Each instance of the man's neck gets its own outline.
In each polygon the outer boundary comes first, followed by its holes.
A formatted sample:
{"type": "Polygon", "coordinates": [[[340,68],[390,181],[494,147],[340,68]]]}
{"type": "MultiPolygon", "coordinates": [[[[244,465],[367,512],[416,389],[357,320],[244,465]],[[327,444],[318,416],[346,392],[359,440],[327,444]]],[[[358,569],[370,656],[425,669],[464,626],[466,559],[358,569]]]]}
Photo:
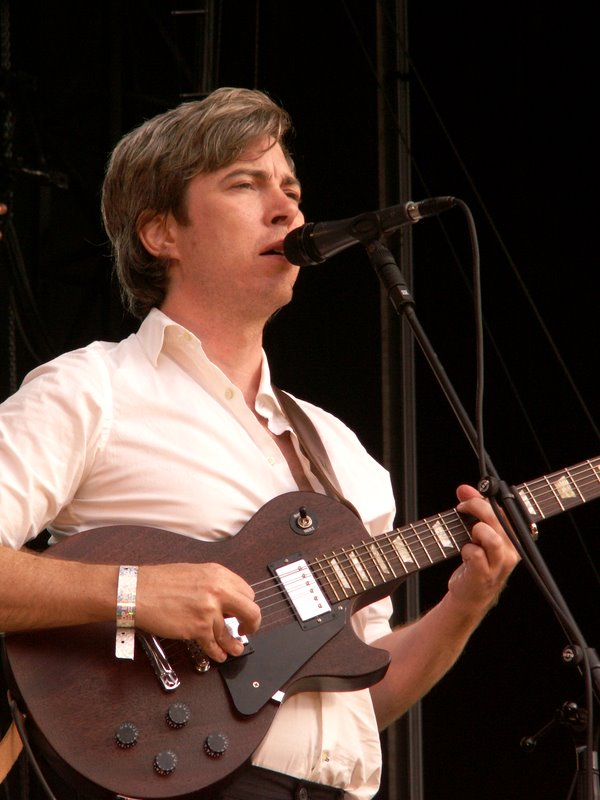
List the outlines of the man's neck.
{"type": "Polygon", "coordinates": [[[198,337],[207,356],[242,392],[250,409],[254,409],[256,396],[260,382],[262,363],[262,345],[263,325],[246,322],[244,325],[237,325],[231,319],[223,323],[221,316],[216,321],[204,316],[184,314],[166,304],[160,309],[174,321],[182,325],[198,337]]]}

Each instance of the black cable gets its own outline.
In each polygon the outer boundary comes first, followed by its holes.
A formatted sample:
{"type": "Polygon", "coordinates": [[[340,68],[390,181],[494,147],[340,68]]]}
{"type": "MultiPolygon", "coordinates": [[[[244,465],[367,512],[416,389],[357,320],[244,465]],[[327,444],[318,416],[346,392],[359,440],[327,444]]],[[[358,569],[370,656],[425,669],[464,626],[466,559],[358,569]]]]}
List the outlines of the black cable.
{"type": "Polygon", "coordinates": [[[36,758],[31,748],[20,711],[16,703],[9,693],[8,704],[14,721],[23,744],[23,747],[28,757],[28,762],[32,767],[41,787],[49,800],[57,800],[46,780],[40,768],[36,758]]]}
{"type": "MultiPolygon", "coordinates": [[[[382,10],[383,18],[394,34],[397,44],[402,51],[410,67],[410,72],[419,88],[463,174],[499,246],[561,369],[574,395],[596,438],[600,442],[600,429],[581,394],[566,363],[563,358],[530,293],[494,221],[478,188],[457,148],[400,34],[396,29],[395,22],[386,13],[384,5],[378,0],[379,5],[382,10]]],[[[362,40],[364,34],[355,23],[345,1],[340,0],[364,54],[366,62],[376,82],[378,90],[385,100],[386,93],[377,78],[377,71],[362,40]]],[[[425,193],[430,194],[427,189],[427,182],[414,158],[404,133],[393,111],[388,105],[390,116],[395,119],[397,133],[409,153],[412,167],[425,193]]],[[[504,371],[510,380],[509,373],[504,361],[499,359],[504,371]]],[[[516,392],[514,385],[509,379],[511,389],[516,392]]],[[[445,232],[443,222],[439,222],[441,229],[445,232]]],[[[456,263],[460,266],[460,262],[454,254],[456,263]]],[[[518,404],[523,407],[516,393],[518,404]]],[[[495,349],[499,354],[499,349],[496,345],[495,349]]]]}

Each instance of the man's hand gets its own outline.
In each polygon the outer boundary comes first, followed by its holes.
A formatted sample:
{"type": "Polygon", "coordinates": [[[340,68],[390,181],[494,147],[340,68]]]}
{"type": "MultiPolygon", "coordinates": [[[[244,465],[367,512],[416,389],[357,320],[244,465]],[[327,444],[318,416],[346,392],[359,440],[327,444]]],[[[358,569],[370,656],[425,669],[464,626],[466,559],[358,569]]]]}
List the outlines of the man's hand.
{"type": "Polygon", "coordinates": [[[454,600],[477,613],[494,605],[510,574],[520,559],[518,554],[502,527],[490,503],[473,487],[466,485],[460,485],[457,490],[458,503],[457,511],[476,517],[479,521],[474,524],[471,533],[471,542],[465,545],[461,550],[462,563],[452,575],[449,582],[449,590],[454,600]]]}
{"type": "Polygon", "coordinates": [[[175,564],[144,566],[140,567],[137,587],[136,626],[154,634],[170,638],[195,640],[209,658],[219,662],[224,661],[228,655],[237,656],[243,652],[243,644],[231,635],[225,624],[225,617],[235,617],[239,623],[239,633],[245,635],[255,632],[259,627],[261,619],[260,609],[254,601],[254,591],[242,578],[223,566],[215,563],[195,564],[175,564]]]}

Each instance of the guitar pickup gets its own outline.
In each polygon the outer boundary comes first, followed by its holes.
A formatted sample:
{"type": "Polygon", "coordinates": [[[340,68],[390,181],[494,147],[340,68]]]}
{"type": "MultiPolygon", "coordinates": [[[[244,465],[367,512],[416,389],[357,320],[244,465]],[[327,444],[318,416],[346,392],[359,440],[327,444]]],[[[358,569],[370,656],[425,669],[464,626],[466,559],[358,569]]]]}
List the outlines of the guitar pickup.
{"type": "Polygon", "coordinates": [[[305,559],[299,555],[269,564],[269,568],[281,585],[301,627],[305,630],[322,624],[332,618],[332,610],[328,601],[305,559]]]}

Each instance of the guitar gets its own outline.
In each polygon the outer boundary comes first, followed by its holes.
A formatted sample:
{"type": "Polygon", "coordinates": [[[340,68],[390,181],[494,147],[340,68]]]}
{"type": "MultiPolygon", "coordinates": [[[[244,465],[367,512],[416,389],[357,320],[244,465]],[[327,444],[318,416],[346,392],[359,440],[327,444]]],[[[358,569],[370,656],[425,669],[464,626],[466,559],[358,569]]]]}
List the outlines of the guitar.
{"type": "MultiPolygon", "coordinates": [[[[8,635],[5,644],[12,688],[26,709],[28,732],[51,764],[75,787],[97,798],[173,798],[210,797],[210,790],[244,766],[268,730],[282,697],[309,690],[351,690],[371,686],[384,676],[390,659],[386,651],[363,644],[348,623],[355,610],[394,591],[410,574],[457,555],[470,537],[468,521],[453,509],[370,539],[352,511],[326,495],[295,491],[272,499],[244,526],[234,540],[206,544],[168,531],[140,527],[112,526],[69,538],[49,549],[45,555],[97,563],[219,562],[242,575],[254,587],[263,618],[261,629],[245,642],[245,654],[220,665],[211,662],[189,642],[163,641],[141,634],[134,661],[114,659],[115,624],[105,623],[8,635]]],[[[533,524],[600,496],[600,456],[513,488],[533,524]]]]}

